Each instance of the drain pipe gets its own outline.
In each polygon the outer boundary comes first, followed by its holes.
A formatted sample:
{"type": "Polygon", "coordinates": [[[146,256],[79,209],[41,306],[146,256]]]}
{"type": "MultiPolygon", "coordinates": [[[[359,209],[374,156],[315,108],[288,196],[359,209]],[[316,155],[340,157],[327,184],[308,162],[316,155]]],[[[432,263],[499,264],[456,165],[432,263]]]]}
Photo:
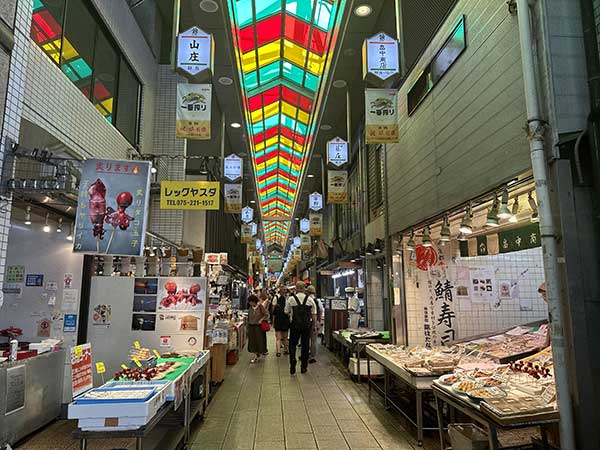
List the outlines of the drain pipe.
{"type": "Polygon", "coordinates": [[[541,118],[541,110],[539,101],[535,68],[536,64],[533,50],[535,43],[531,28],[531,15],[528,0],[517,0],[518,20],[522,63],[528,126],[528,137],[540,219],[540,233],[543,252],[545,278],[551,329],[554,372],[557,390],[557,399],[560,415],[560,427],[561,449],[566,450],[576,450],[574,438],[572,402],[566,360],[566,347],[563,326],[563,313],[560,296],[560,276],[557,261],[557,238],[551,209],[546,160],[544,146],[545,123],[541,118]]]}

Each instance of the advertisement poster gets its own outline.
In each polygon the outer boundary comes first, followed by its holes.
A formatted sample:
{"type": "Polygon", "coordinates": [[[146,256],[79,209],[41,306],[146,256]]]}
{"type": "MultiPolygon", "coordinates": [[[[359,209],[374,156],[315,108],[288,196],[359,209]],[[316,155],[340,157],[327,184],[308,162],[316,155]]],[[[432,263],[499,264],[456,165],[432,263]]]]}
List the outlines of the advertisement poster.
{"type": "Polygon", "coordinates": [[[310,235],[313,237],[317,237],[322,235],[322,231],[323,215],[320,213],[309,213],[310,227],[310,235]]]}
{"type": "Polygon", "coordinates": [[[492,268],[482,267],[477,268],[470,268],[471,286],[471,300],[475,303],[485,303],[492,302],[497,298],[496,289],[496,282],[495,273],[492,268]]]}
{"type": "Polygon", "coordinates": [[[41,287],[43,286],[44,276],[43,274],[27,274],[25,283],[27,287],[41,287]]]}
{"type": "Polygon", "coordinates": [[[71,273],[66,273],[64,274],[63,283],[63,288],[66,289],[70,289],[72,288],[73,280],[73,274],[71,273]]]}
{"type": "Polygon", "coordinates": [[[397,143],[399,136],[399,126],[397,90],[393,89],[365,89],[365,96],[366,144],[387,143],[397,143]]]}
{"type": "Polygon", "coordinates": [[[51,320],[47,319],[43,319],[37,322],[37,337],[41,337],[48,338],[50,337],[51,324],[51,320]]]}
{"type": "Polygon", "coordinates": [[[105,254],[129,256],[142,256],[144,245],[150,189],[150,161],[128,161],[87,159],[83,165],[79,194],[73,249],[75,253],[105,254]]]}
{"type": "Polygon", "coordinates": [[[178,83],[177,88],[176,129],[176,138],[199,140],[211,140],[211,116],[212,86],[209,84],[196,84],[178,83]]]}
{"type": "Polygon", "coordinates": [[[156,327],[156,314],[133,314],[132,319],[132,324],[131,329],[134,331],[155,331],[156,327]]]}
{"type": "Polygon", "coordinates": [[[225,196],[224,205],[224,212],[230,214],[241,214],[242,210],[242,184],[224,184],[224,198],[225,196]]]}
{"type": "Polygon", "coordinates": [[[112,317],[112,306],[108,304],[98,304],[93,308],[92,321],[92,325],[97,325],[110,326],[112,317]]]}
{"type": "Polygon", "coordinates": [[[159,294],[158,311],[179,312],[184,312],[195,311],[202,312],[205,310],[206,298],[206,278],[183,278],[161,278],[159,285],[159,294]]]}
{"type": "Polygon", "coordinates": [[[163,347],[170,347],[171,343],[171,336],[166,335],[162,335],[161,337],[160,335],[160,346],[163,347]]]}
{"type": "Polygon", "coordinates": [[[5,282],[10,283],[23,283],[25,274],[25,266],[19,265],[11,265],[7,267],[5,282]]]}
{"type": "Polygon", "coordinates": [[[217,181],[161,181],[160,200],[160,209],[179,210],[218,210],[220,206],[220,183],[217,181]]]}
{"type": "Polygon", "coordinates": [[[311,238],[309,234],[301,234],[300,239],[301,239],[301,243],[300,245],[302,250],[305,251],[310,251],[312,248],[312,243],[311,238]]]}
{"type": "Polygon", "coordinates": [[[348,200],[348,175],[347,171],[337,171],[331,170],[327,172],[328,186],[328,204],[345,204],[348,200]]]}
{"type": "Polygon", "coordinates": [[[63,332],[76,332],[77,330],[77,314],[65,314],[64,316],[63,327],[63,332]]]}
{"type": "Polygon", "coordinates": [[[177,322],[177,333],[187,333],[196,334],[203,329],[204,319],[204,314],[202,313],[200,314],[178,314],[176,324],[177,322]]]}
{"type": "Polygon", "coordinates": [[[77,346],[71,348],[71,366],[72,372],[71,376],[72,380],[72,392],[74,398],[76,396],[94,387],[93,386],[92,357],[91,344],[88,343],[77,346]]]}
{"type": "Polygon", "coordinates": [[[252,225],[250,224],[242,224],[241,227],[240,242],[243,244],[248,244],[252,243],[252,225]]]}
{"type": "Polygon", "coordinates": [[[424,324],[425,342],[430,342],[432,345],[447,344],[455,340],[458,336],[458,321],[456,313],[455,298],[455,289],[454,284],[449,278],[444,271],[437,268],[431,268],[428,273],[428,278],[427,283],[429,302],[429,310],[424,312],[424,319],[429,316],[424,324]]]}

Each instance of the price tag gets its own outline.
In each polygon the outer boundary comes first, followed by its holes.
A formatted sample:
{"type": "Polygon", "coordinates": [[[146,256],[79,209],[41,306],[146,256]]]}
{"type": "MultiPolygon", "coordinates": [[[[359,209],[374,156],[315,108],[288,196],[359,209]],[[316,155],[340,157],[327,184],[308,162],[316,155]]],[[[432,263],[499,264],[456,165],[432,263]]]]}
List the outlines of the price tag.
{"type": "Polygon", "coordinates": [[[122,369],[127,370],[128,368],[129,367],[124,364],[122,364],[121,367],[122,369]]]}
{"type": "Polygon", "coordinates": [[[133,362],[139,367],[140,367],[141,369],[142,365],[139,360],[138,358],[133,358],[133,362]]]}
{"type": "Polygon", "coordinates": [[[96,366],[96,370],[98,374],[102,374],[106,372],[105,364],[102,362],[98,362],[94,365],[96,366]]]}
{"type": "Polygon", "coordinates": [[[156,357],[159,358],[161,357],[160,353],[155,349],[154,348],[153,352],[156,357]]]}
{"type": "Polygon", "coordinates": [[[73,350],[74,350],[74,356],[77,358],[81,357],[83,353],[83,350],[81,346],[75,346],[73,350]]]}
{"type": "Polygon", "coordinates": [[[141,347],[139,341],[135,341],[134,343],[134,347],[137,349],[141,349],[141,347]]]}

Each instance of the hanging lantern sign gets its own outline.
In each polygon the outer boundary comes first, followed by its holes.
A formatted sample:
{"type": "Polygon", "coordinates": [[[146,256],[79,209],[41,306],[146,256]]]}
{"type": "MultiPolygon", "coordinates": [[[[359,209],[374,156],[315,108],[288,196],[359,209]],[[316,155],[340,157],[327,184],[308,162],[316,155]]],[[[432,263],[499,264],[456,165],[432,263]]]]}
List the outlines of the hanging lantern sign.
{"type": "Polygon", "coordinates": [[[314,211],[318,211],[322,209],[323,205],[323,203],[322,194],[316,192],[309,195],[309,208],[314,211]]]}
{"type": "Polygon", "coordinates": [[[310,223],[310,235],[314,237],[317,237],[322,235],[322,227],[323,215],[319,213],[311,213],[309,217],[310,223]]]}
{"type": "Polygon", "coordinates": [[[293,240],[293,243],[296,248],[300,246],[301,244],[301,238],[299,236],[295,236],[293,240]]]}
{"type": "Polygon", "coordinates": [[[243,169],[243,159],[234,154],[231,154],[224,159],[224,169],[223,174],[225,178],[231,181],[235,181],[242,177],[243,169]]]}
{"type": "Polygon", "coordinates": [[[370,81],[384,81],[392,77],[399,75],[399,62],[398,41],[385,33],[381,32],[364,41],[363,46],[363,79],[370,81]],[[375,80],[368,80],[374,76],[375,80]]]}
{"type": "Polygon", "coordinates": [[[292,261],[295,262],[300,262],[302,259],[302,250],[299,248],[298,248],[294,250],[292,256],[292,261]]]}
{"type": "Polygon", "coordinates": [[[242,244],[248,244],[252,243],[252,228],[251,224],[242,224],[241,229],[241,235],[240,239],[242,244]]]}
{"type": "Polygon", "coordinates": [[[192,76],[195,76],[206,70],[212,71],[214,50],[214,42],[211,34],[206,33],[199,28],[195,26],[185,31],[184,31],[177,36],[177,69],[192,76]]]}
{"type": "Polygon", "coordinates": [[[199,140],[211,140],[211,116],[212,86],[209,84],[196,84],[178,83],[177,88],[176,131],[176,138],[199,140]]]}
{"type": "Polygon", "coordinates": [[[241,219],[243,223],[250,223],[253,219],[253,208],[249,207],[243,207],[242,210],[241,215],[241,219]]]}
{"type": "Polygon", "coordinates": [[[304,251],[310,251],[312,247],[312,243],[311,238],[309,234],[302,234],[301,237],[301,244],[300,248],[304,251]]]}
{"type": "Polygon", "coordinates": [[[252,236],[254,236],[256,235],[258,231],[257,224],[255,222],[251,222],[250,224],[252,232],[252,236]]]}
{"type": "Polygon", "coordinates": [[[328,173],[328,204],[343,204],[347,203],[348,199],[348,171],[336,171],[330,170],[328,173]]]}
{"type": "Polygon", "coordinates": [[[307,219],[301,219],[300,222],[299,226],[300,230],[302,233],[306,233],[309,232],[310,228],[310,221],[307,219]]]}
{"type": "Polygon", "coordinates": [[[338,137],[337,137],[327,143],[327,163],[337,167],[341,167],[348,162],[348,144],[349,143],[338,137]]]}
{"type": "Polygon", "coordinates": [[[366,124],[365,138],[367,144],[386,143],[397,143],[399,136],[398,97],[398,91],[394,89],[366,89],[365,94],[365,118],[366,124]]]}
{"type": "Polygon", "coordinates": [[[224,184],[224,194],[225,198],[224,205],[224,212],[228,214],[240,214],[242,211],[242,184],[224,184]]]}

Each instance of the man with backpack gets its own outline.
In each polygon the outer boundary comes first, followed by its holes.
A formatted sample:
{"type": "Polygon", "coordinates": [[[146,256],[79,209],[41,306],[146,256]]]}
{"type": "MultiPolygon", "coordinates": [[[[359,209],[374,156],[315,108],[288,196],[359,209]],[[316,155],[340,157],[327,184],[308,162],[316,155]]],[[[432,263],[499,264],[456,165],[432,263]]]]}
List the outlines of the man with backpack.
{"type": "Polygon", "coordinates": [[[296,372],[296,348],[300,341],[301,349],[300,361],[301,363],[301,373],[307,372],[310,349],[310,340],[313,329],[317,324],[316,320],[317,310],[315,302],[312,297],[305,294],[305,286],[304,282],[300,281],[296,283],[296,293],[289,296],[286,302],[285,309],[285,313],[289,315],[291,320],[289,345],[290,363],[290,374],[294,375],[296,372]]]}
{"type": "Polygon", "coordinates": [[[316,358],[318,349],[318,342],[319,336],[324,318],[324,311],[322,303],[320,299],[316,297],[316,290],[314,286],[310,285],[306,289],[307,294],[315,303],[317,311],[316,320],[314,324],[312,334],[311,332],[310,355],[309,364],[315,363],[317,362],[316,358]]]}

